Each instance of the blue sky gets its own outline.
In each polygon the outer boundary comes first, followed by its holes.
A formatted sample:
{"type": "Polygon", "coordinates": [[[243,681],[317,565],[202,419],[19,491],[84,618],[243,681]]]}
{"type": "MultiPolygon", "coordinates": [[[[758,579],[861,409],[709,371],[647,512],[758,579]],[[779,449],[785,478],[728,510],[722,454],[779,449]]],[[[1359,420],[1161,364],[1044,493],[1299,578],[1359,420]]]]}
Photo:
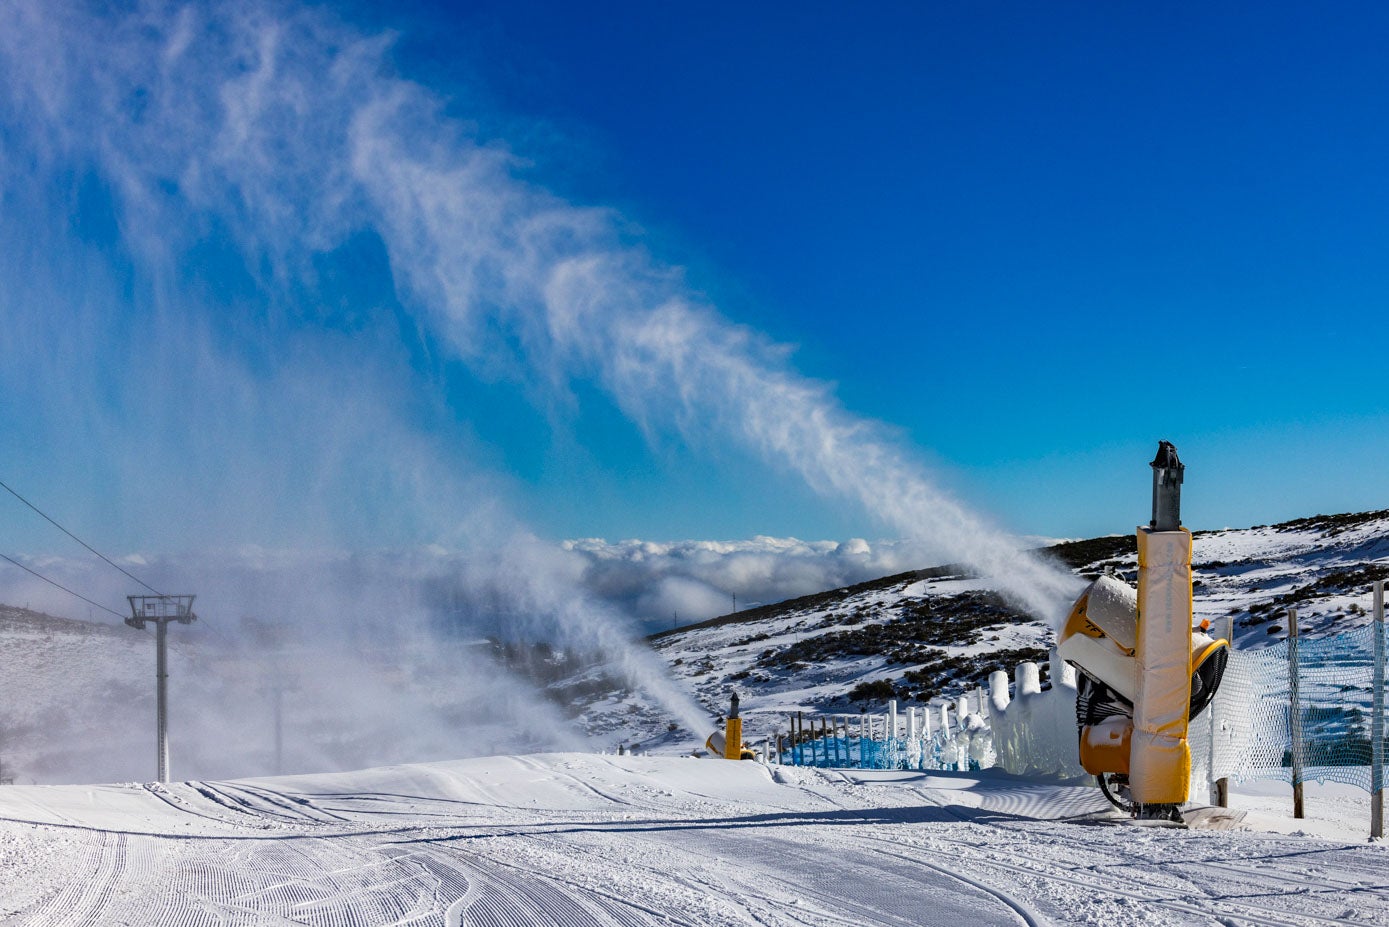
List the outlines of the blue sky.
{"type": "MultiPolygon", "coordinates": [[[[601,207],[611,251],[721,316],[712,341],[757,332],[749,356],[831,388],[833,407],[883,425],[884,439],[946,490],[1012,531],[1066,537],[1123,531],[1147,519],[1149,460],[1159,437],[1176,441],[1188,465],[1186,521],[1195,528],[1268,522],[1324,511],[1380,508],[1389,419],[1378,369],[1389,284],[1385,42],[1389,13],[1370,3],[1317,11],[1291,5],[1096,8],[1080,4],[727,5],[487,3],[407,3],[340,12],[351,35],[396,31],[382,68],[430,96],[437,135],[415,113],[406,140],[441,145],[456,133],[484,151],[508,151],[508,178],[575,210],[601,207]]],[[[190,171],[172,167],[129,195],[108,159],[73,148],[38,170],[50,186],[10,195],[8,241],[33,249],[6,272],[33,284],[32,303],[102,306],[79,352],[96,366],[34,425],[31,395],[13,391],[4,421],[14,435],[11,480],[121,547],[147,547],[154,525],[208,519],[216,528],[178,530],[187,543],[307,544],[326,540],[303,526],[332,521],[331,540],[356,545],[432,541],[438,526],[397,513],[401,483],[440,486],[436,473],[466,471],[473,500],[478,482],[547,538],[898,537],[902,529],[840,491],[809,489],[794,454],[766,454],[725,425],[730,406],[651,410],[595,355],[575,361],[510,315],[457,335],[457,314],[429,314],[429,281],[408,283],[389,218],[361,219],[350,196],[341,214],[298,218],[293,191],[322,182],[301,164],[263,187],[239,174],[235,194],[183,206],[190,171]],[[169,334],[169,291],[202,307],[173,326],[183,338],[204,336],[227,373],[200,406],[176,401],[176,379],[127,395],[121,352],[144,333],[169,334]],[[178,461],[136,462],[132,432],[220,421],[178,461]],[[382,444],[421,442],[436,469],[405,474],[371,468],[382,444]],[[326,396],[351,396],[332,411],[373,427],[315,432],[326,396]],[[305,265],[283,243],[324,238],[305,265]],[[207,503],[228,488],[263,507],[207,503]],[[162,230],[158,247],[137,238],[142,222],[162,230]],[[266,396],[311,394],[314,402],[267,404],[266,396]],[[106,441],[106,461],[72,458],[106,441]]],[[[1,137],[29,159],[47,149],[24,108],[9,108],[1,137]]],[[[150,118],[74,94],[115,126],[150,118]]],[[[308,117],[329,138],[342,99],[308,117]]],[[[264,150],[293,149],[294,139],[269,139],[264,150]]],[[[421,510],[448,508],[444,490],[421,510]]]]}
{"type": "MultiPolygon", "coordinates": [[[[1065,4],[728,5],[717,9],[634,3],[591,8],[527,2],[471,5],[464,14],[418,9],[436,28],[401,45],[433,79],[478,78],[501,112],[538,120],[547,181],[582,200],[617,205],[728,314],[797,347],[796,366],[834,384],[848,408],[901,427],[905,439],[941,464],[957,489],[1022,531],[1070,535],[1125,529],[1144,514],[1147,454],[1160,436],[1176,441],[1189,459],[1188,512],[1197,526],[1245,525],[1325,510],[1383,507],[1385,499],[1374,461],[1388,451],[1386,406],[1373,344],[1383,339],[1389,282],[1389,125],[1383,118],[1389,74],[1383,55],[1389,12],[1371,3],[1316,9],[1296,4],[1174,6],[1065,4]]],[[[743,531],[815,531],[795,517],[767,525],[747,522],[743,531]]],[[[828,535],[856,530],[851,512],[822,521],[828,535]]]]}

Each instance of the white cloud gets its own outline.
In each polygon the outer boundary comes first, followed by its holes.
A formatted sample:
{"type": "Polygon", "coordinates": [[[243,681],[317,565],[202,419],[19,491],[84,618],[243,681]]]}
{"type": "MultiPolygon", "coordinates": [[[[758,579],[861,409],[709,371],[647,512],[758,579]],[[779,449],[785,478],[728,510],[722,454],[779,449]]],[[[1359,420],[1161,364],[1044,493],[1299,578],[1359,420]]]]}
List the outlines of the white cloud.
{"type": "Polygon", "coordinates": [[[653,628],[668,627],[676,612],[682,625],[731,612],[735,594],[740,608],[776,602],[940,563],[921,544],[903,541],[807,541],[759,536],[748,540],[659,542],[631,540],[610,543],[599,538],[564,541],[563,547],[584,559],[586,566],[581,582],[595,595],[616,604],[653,628]]]}

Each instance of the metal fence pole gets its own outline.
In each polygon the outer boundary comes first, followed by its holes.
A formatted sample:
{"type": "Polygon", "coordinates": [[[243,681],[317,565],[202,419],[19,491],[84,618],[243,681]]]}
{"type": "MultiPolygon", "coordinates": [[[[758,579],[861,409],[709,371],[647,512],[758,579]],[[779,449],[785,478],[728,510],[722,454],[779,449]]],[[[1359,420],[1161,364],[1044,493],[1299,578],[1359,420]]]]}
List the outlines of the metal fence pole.
{"type": "Polygon", "coordinates": [[[1208,739],[1207,768],[1207,800],[1218,806],[1219,802],[1216,769],[1216,747],[1218,699],[1213,695],[1207,708],[1206,715],[1210,728],[1210,735],[1208,739]]]}
{"type": "Polygon", "coordinates": [[[1370,838],[1383,838],[1383,774],[1385,737],[1384,724],[1385,640],[1384,580],[1374,582],[1374,664],[1373,669],[1371,743],[1371,817],[1370,838]]]}
{"type": "MultiPolygon", "coordinates": [[[[1229,780],[1227,776],[1222,775],[1215,778],[1215,794],[1217,807],[1229,808],[1229,780]]],[[[1216,735],[1218,718],[1217,711],[1217,706],[1222,701],[1217,690],[1216,697],[1212,699],[1211,708],[1212,741],[1211,762],[1212,777],[1215,777],[1216,735]]],[[[1227,616],[1225,637],[1228,642],[1232,661],[1234,653],[1234,616],[1227,616]]]]}
{"type": "Polygon", "coordinates": [[[1303,772],[1303,738],[1299,688],[1298,634],[1297,613],[1295,608],[1289,608],[1288,613],[1288,650],[1290,693],[1290,725],[1292,780],[1295,819],[1304,819],[1303,772]]]}

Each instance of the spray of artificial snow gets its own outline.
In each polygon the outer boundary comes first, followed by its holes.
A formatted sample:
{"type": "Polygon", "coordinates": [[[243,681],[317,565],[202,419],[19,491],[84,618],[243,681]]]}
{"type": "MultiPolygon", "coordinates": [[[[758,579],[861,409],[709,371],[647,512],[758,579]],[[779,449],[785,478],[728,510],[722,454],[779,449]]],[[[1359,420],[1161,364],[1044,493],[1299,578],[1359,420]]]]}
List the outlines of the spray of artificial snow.
{"type": "MultiPolygon", "coordinates": [[[[2,231],[8,289],[6,357],[61,358],[69,376],[43,392],[33,387],[36,371],[21,365],[6,373],[5,387],[102,444],[111,486],[139,483],[151,458],[187,460],[170,479],[167,525],[186,521],[191,499],[222,498],[196,514],[210,528],[275,524],[289,546],[323,545],[322,527],[394,539],[447,536],[519,606],[528,629],[618,653],[630,679],[651,691],[680,722],[696,730],[708,720],[644,652],[627,645],[632,629],[583,595],[569,567],[537,554],[531,533],[495,505],[484,468],[464,473],[428,439],[443,419],[419,412],[396,318],[322,270],[368,240],[385,252],[394,299],[438,349],[481,370],[512,362],[560,396],[574,379],[596,380],[643,429],[732,436],[779,467],[791,467],[816,489],[855,500],[883,524],[982,574],[1013,600],[1039,616],[1054,617],[1074,592],[1070,576],[1018,551],[1016,541],[939,489],[912,455],[787,365],[785,350],[724,318],[687,289],[680,275],[622,237],[620,216],[573,205],[518,176],[518,162],[498,140],[481,137],[431,90],[392,74],[389,37],[364,35],[318,9],[283,3],[180,5],[150,0],[113,13],[83,5],[16,0],[0,9],[0,147],[9,226],[2,231]],[[181,359],[144,367],[140,378],[88,374],[108,353],[181,359]],[[54,202],[67,204],[72,224],[51,218],[54,202]],[[122,309],[132,300],[147,309],[131,321],[122,309]],[[94,241],[122,260],[103,264],[94,241]]],[[[71,443],[72,428],[37,438],[71,443]]]]}

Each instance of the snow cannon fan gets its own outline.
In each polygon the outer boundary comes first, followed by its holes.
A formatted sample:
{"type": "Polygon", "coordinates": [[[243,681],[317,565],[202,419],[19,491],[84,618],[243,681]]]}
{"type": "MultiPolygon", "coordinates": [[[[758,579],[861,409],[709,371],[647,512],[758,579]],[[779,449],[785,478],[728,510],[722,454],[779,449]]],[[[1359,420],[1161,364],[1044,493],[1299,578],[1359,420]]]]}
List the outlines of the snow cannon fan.
{"type": "Polygon", "coordinates": [[[1190,783],[1190,753],[1186,738],[1188,724],[1209,704],[1221,682],[1229,653],[1229,642],[1208,635],[1209,623],[1192,628],[1191,534],[1180,526],[1179,501],[1184,468],[1170,442],[1163,441],[1152,465],[1154,472],[1153,521],[1138,531],[1139,569],[1137,590],[1113,576],[1100,576],[1080,595],[1061,630],[1058,647],[1061,657],[1079,670],[1076,708],[1081,766],[1096,778],[1107,799],[1122,810],[1141,818],[1181,821],[1179,805],[1186,801],[1190,783]]]}
{"type": "MultiPolygon", "coordinates": [[[[1080,762],[1086,772],[1101,778],[1101,786],[1107,788],[1104,775],[1128,776],[1134,706],[1139,684],[1139,665],[1135,656],[1138,618],[1137,590],[1117,578],[1102,575],[1085,590],[1075,604],[1060,634],[1059,653],[1078,670],[1076,715],[1080,734],[1080,762]]],[[[1209,705],[1221,681],[1229,653],[1228,641],[1211,637],[1204,622],[1191,630],[1189,701],[1186,720],[1193,720],[1209,705]]],[[[1116,797],[1106,789],[1112,802],[1116,797]]]]}

